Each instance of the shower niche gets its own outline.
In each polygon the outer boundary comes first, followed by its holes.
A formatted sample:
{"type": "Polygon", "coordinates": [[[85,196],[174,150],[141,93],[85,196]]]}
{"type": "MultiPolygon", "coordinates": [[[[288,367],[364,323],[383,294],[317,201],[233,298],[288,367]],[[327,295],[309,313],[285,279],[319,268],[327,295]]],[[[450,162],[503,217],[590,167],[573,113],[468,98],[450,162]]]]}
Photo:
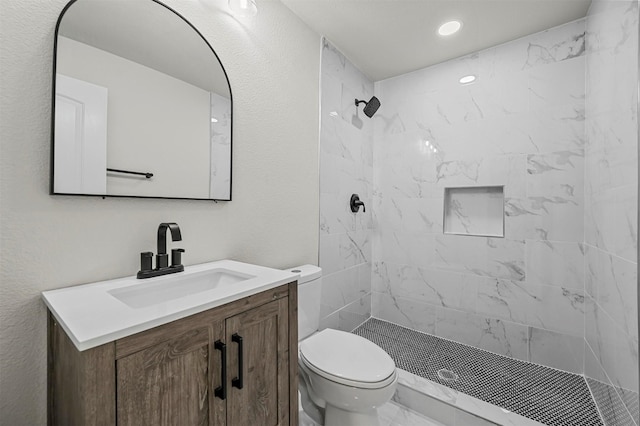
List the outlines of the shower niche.
{"type": "Polygon", "coordinates": [[[478,186],[476,187],[453,187],[445,188],[444,197],[444,227],[443,232],[447,234],[497,237],[504,237],[504,186],[478,186]]]}

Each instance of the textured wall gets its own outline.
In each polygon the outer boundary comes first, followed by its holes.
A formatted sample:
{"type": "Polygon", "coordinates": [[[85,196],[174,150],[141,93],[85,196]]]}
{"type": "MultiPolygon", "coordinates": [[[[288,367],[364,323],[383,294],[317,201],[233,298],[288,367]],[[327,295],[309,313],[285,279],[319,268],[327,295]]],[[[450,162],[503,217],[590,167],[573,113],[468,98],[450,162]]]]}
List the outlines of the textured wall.
{"type": "MultiPolygon", "coordinates": [[[[376,83],[376,93],[383,105],[376,122],[374,142],[375,234],[374,240],[373,315],[377,317],[502,354],[580,373],[583,368],[583,332],[584,310],[583,271],[584,74],[585,22],[581,20],[405,75],[376,83]],[[505,185],[505,238],[443,234],[443,196],[445,187],[505,185]],[[477,82],[461,86],[458,78],[475,73],[477,82]]],[[[462,222],[473,220],[461,210],[457,212],[462,222]]]]}
{"type": "Polygon", "coordinates": [[[596,381],[589,381],[608,425],[630,425],[629,415],[617,401],[624,400],[638,425],[638,374],[637,237],[638,173],[638,6],[637,0],[625,1],[593,0],[587,20],[586,93],[585,227],[585,289],[586,293],[585,350],[585,374],[596,381]]]}
{"type": "Polygon", "coordinates": [[[237,20],[226,13],[226,0],[198,1],[165,1],[192,22],[215,47],[229,75],[234,101],[233,202],[221,203],[187,201],[85,198],[49,196],[50,114],[53,34],[57,17],[66,2],[62,0],[1,0],[0,27],[0,178],[1,251],[0,314],[0,425],[33,425],[46,424],[46,311],[40,299],[40,291],[94,281],[130,275],[138,270],[139,251],[155,250],[155,232],[160,221],[175,221],[182,227],[186,264],[229,258],[277,267],[318,261],[318,77],[320,39],[277,1],[259,2],[260,12],[254,19],[237,20]]]}
{"type": "Polygon", "coordinates": [[[371,238],[373,121],[362,113],[363,103],[356,109],[354,99],[369,100],[373,94],[373,83],[357,69],[336,49],[325,39],[322,47],[321,71],[320,192],[320,265],[323,269],[323,283],[321,299],[321,328],[329,327],[350,331],[369,317],[371,310],[371,238]],[[350,209],[349,202],[352,193],[358,193],[367,210],[354,214],[350,209]]]}

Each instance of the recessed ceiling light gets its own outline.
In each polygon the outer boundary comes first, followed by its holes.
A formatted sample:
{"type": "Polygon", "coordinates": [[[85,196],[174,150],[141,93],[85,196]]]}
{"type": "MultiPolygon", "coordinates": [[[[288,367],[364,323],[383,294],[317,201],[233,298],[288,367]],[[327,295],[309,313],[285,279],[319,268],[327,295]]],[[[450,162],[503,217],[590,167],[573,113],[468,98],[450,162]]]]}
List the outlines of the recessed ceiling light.
{"type": "Polygon", "coordinates": [[[444,23],[439,27],[438,32],[441,36],[448,36],[453,34],[459,31],[462,26],[461,22],[456,20],[452,20],[444,23]]]}
{"type": "Polygon", "coordinates": [[[476,76],[474,75],[468,75],[459,79],[459,82],[462,84],[468,84],[473,82],[476,80],[476,76]]]}
{"type": "Polygon", "coordinates": [[[217,123],[219,121],[215,118],[211,118],[211,122],[213,123],[217,123]]]}

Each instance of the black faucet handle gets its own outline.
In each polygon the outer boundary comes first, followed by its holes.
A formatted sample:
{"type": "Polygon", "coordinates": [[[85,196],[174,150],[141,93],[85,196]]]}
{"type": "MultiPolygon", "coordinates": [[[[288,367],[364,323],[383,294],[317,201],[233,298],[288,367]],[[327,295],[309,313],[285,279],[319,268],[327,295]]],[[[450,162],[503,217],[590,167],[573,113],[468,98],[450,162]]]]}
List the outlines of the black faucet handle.
{"type": "Polygon", "coordinates": [[[185,252],[185,250],[181,248],[175,248],[177,249],[172,249],[171,254],[171,266],[174,267],[181,266],[182,263],[181,258],[181,254],[185,252]]]}
{"type": "Polygon", "coordinates": [[[141,268],[140,269],[142,272],[149,271],[153,269],[152,262],[153,252],[142,252],[140,255],[141,268]]]}

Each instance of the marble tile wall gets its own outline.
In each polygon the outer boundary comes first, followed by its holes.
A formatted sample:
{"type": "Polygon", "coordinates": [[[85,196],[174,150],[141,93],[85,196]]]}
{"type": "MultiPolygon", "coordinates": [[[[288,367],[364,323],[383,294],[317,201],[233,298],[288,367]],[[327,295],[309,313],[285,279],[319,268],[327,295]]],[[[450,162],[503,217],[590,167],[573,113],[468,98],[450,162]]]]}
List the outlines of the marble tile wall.
{"type": "Polygon", "coordinates": [[[585,297],[583,268],[585,137],[585,19],[571,23],[405,75],[375,83],[375,92],[382,105],[374,120],[374,174],[372,316],[488,350],[578,373],[583,373],[585,297]],[[505,209],[505,238],[443,234],[443,208],[445,187],[504,185],[505,209]],[[461,85],[458,78],[472,73],[477,76],[475,84],[461,85]]]}
{"type": "Polygon", "coordinates": [[[232,122],[231,117],[232,111],[230,99],[226,98],[215,93],[211,92],[210,102],[211,108],[210,141],[211,145],[210,154],[211,161],[209,194],[211,198],[218,199],[229,199],[231,195],[231,160],[231,140],[230,136],[232,131],[231,124],[232,122]]]}
{"type": "Polygon", "coordinates": [[[594,0],[587,17],[586,49],[586,134],[585,157],[585,353],[585,373],[589,378],[599,381],[593,389],[609,389],[606,400],[611,400],[611,409],[602,408],[607,425],[631,424],[621,419],[632,418],[638,425],[638,363],[637,248],[638,160],[638,1],[594,0]]]}
{"type": "Polygon", "coordinates": [[[369,100],[373,94],[373,83],[355,67],[327,40],[323,38],[321,65],[320,174],[320,234],[319,265],[323,270],[323,280],[321,296],[321,328],[328,327],[350,331],[371,316],[372,207],[373,151],[373,121],[362,113],[363,104],[356,108],[354,99],[369,100]],[[366,212],[352,213],[349,204],[352,193],[357,193],[365,204],[366,212]]]}

